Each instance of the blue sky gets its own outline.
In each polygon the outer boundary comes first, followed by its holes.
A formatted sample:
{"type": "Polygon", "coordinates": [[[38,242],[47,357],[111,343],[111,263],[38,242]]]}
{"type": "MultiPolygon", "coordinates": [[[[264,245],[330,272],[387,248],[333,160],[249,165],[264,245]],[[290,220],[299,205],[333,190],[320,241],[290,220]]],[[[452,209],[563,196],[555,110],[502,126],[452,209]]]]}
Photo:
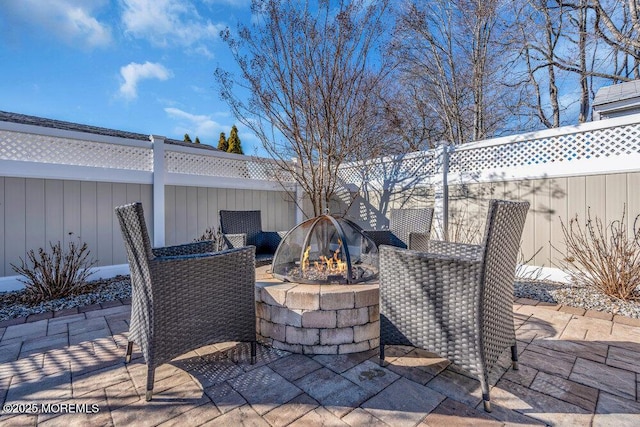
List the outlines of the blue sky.
{"type": "Polygon", "coordinates": [[[227,26],[236,29],[238,21],[248,23],[251,17],[249,0],[1,0],[0,8],[0,110],[147,134],[155,134],[181,140],[186,132],[194,139],[197,135],[202,142],[216,146],[220,131],[228,135],[232,125],[236,124],[246,154],[263,154],[260,143],[255,136],[237,122],[217,93],[213,72],[218,65],[232,70],[236,69],[227,47],[219,38],[219,31],[227,26]]]}

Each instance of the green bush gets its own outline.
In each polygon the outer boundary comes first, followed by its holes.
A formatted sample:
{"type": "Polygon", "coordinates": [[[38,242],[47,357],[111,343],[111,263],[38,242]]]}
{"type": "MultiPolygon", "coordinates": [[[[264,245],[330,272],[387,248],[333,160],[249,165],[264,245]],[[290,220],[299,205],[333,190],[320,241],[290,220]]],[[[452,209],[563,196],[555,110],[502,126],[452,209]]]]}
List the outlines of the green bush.
{"type": "Polygon", "coordinates": [[[65,252],[60,241],[55,244],[49,242],[50,252],[40,248],[36,252],[32,249],[27,254],[27,262],[20,257],[20,266],[10,264],[14,271],[26,279],[18,279],[26,285],[25,291],[28,299],[34,303],[75,295],[86,283],[86,278],[91,274],[90,270],[96,263],[94,259],[89,259],[90,251],[87,244],[83,243],[79,246],[76,242],[70,241],[65,252]]]}

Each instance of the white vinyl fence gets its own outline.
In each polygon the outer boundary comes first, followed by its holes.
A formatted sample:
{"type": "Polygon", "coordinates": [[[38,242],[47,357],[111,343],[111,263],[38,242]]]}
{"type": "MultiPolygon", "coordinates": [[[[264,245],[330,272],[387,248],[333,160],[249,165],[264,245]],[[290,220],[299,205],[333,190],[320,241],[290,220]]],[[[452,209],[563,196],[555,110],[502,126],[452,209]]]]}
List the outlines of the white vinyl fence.
{"type": "Polygon", "coordinates": [[[436,234],[442,237],[442,229],[448,224],[449,235],[482,237],[487,201],[492,198],[528,200],[531,204],[522,240],[522,260],[536,266],[556,267],[565,254],[561,225],[577,215],[583,226],[589,210],[592,218],[599,217],[606,224],[621,219],[624,211],[628,231],[633,232],[634,220],[640,213],[640,114],[494,139],[402,156],[384,158],[347,165],[342,169],[341,179],[351,184],[351,194],[357,194],[354,203],[346,196],[341,204],[344,211],[350,205],[348,213],[370,226],[384,225],[387,207],[436,206],[436,234]],[[461,228],[478,229],[478,233],[459,232],[461,228]]]}
{"type": "Polygon", "coordinates": [[[229,154],[188,145],[165,142],[163,137],[151,136],[148,141],[0,121],[0,291],[21,287],[10,264],[18,264],[30,249],[47,248],[50,242],[67,244],[71,240],[87,242],[92,255],[98,262],[97,275],[108,276],[127,272],[126,256],[114,212],[115,206],[135,201],[143,202],[147,224],[154,247],[190,242],[202,235],[207,227],[219,227],[218,213],[220,209],[261,210],[264,230],[280,230],[292,228],[301,217],[296,208],[297,187],[268,159],[229,154]]]}
{"type": "MultiPolygon", "coordinates": [[[[261,209],[264,230],[286,230],[302,220],[302,212],[296,207],[303,200],[299,188],[268,159],[234,155],[182,144],[166,143],[162,137],[153,136],[147,141],[0,121],[0,291],[17,287],[10,265],[28,252],[55,241],[86,240],[104,275],[126,272],[126,257],[112,208],[131,201],[142,201],[154,246],[189,242],[201,235],[207,227],[218,227],[218,209],[261,209]]],[[[385,227],[389,208],[431,206],[436,208],[434,237],[441,237],[446,227],[450,234],[478,239],[482,234],[487,200],[494,197],[531,202],[522,243],[522,259],[535,266],[554,267],[564,255],[561,225],[577,215],[583,223],[588,211],[608,223],[620,218],[624,210],[629,231],[633,230],[633,220],[640,212],[640,114],[618,118],[471,143],[465,145],[347,164],[340,169],[341,188],[331,212],[344,213],[367,227],[385,227]]]]}

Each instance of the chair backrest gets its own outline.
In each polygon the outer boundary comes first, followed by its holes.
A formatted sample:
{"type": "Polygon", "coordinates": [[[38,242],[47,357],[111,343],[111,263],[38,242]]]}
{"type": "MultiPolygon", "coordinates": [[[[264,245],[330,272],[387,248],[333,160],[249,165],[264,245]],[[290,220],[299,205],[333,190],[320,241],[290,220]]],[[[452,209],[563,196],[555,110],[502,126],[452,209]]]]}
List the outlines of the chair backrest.
{"type": "Polygon", "coordinates": [[[258,242],[256,240],[258,236],[262,233],[261,218],[261,211],[257,210],[245,211],[239,211],[219,210],[220,220],[220,226],[222,234],[232,234],[247,233],[247,244],[257,246],[258,242]]]}
{"type": "Polygon", "coordinates": [[[430,231],[434,211],[433,208],[408,208],[404,209],[391,209],[389,227],[390,231],[405,244],[409,246],[409,236],[410,232],[429,233],[430,231]]]}
{"type": "Polygon", "coordinates": [[[115,212],[120,224],[122,234],[128,258],[130,270],[130,274],[133,286],[146,284],[150,281],[149,260],[154,257],[152,250],[144,216],[143,208],[141,203],[138,202],[121,206],[115,208],[115,212]]]}
{"type": "Polygon", "coordinates": [[[484,238],[484,281],[495,281],[513,284],[521,238],[530,202],[517,202],[501,200],[490,200],[484,238]]]}

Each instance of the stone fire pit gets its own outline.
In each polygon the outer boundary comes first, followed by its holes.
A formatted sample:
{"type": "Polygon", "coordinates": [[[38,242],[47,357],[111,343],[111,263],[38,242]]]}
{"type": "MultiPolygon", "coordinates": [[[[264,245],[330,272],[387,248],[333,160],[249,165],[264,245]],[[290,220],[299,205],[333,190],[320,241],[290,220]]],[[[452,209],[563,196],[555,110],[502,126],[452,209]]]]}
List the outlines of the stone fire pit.
{"type": "Polygon", "coordinates": [[[258,340],[265,344],[294,353],[309,354],[345,354],[365,351],[379,347],[380,322],[379,309],[379,287],[377,282],[351,285],[320,285],[285,282],[275,279],[268,271],[272,266],[265,266],[257,269],[256,290],[257,330],[258,340]]]}

